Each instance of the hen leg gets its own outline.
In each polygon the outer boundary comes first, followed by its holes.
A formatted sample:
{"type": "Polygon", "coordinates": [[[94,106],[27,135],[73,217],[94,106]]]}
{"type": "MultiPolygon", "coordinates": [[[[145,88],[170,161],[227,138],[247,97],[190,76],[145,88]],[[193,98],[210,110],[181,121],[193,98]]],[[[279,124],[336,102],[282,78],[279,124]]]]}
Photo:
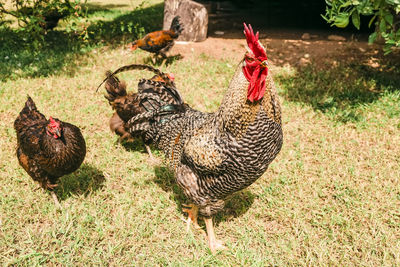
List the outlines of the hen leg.
{"type": "Polygon", "coordinates": [[[209,245],[210,249],[213,254],[218,250],[223,250],[227,248],[223,245],[223,242],[216,239],[213,226],[212,217],[208,217],[210,218],[204,218],[204,219],[206,226],[208,238],[209,245]]]}
{"type": "Polygon", "coordinates": [[[61,204],[60,204],[56,195],[54,191],[54,187],[55,188],[59,185],[57,184],[46,183],[48,184],[46,186],[48,190],[50,190],[52,198],[53,198],[56,208],[60,210],[62,209],[61,204]]]}
{"type": "Polygon", "coordinates": [[[182,211],[188,214],[188,218],[186,221],[187,225],[186,230],[188,233],[190,229],[190,225],[193,221],[193,225],[195,229],[201,229],[201,228],[198,224],[198,208],[196,205],[192,204],[187,204],[189,205],[183,205],[182,211]]]}
{"type": "Polygon", "coordinates": [[[55,204],[56,208],[60,210],[62,209],[61,204],[60,204],[56,195],[54,191],[51,191],[51,194],[55,204]]]}
{"type": "Polygon", "coordinates": [[[156,65],[157,60],[156,57],[157,59],[157,54],[151,56],[151,60],[154,66],[155,65],[156,65]]]}
{"type": "Polygon", "coordinates": [[[160,67],[163,67],[165,64],[167,60],[167,55],[164,53],[160,53],[162,59],[162,63],[161,63],[160,67]]]}

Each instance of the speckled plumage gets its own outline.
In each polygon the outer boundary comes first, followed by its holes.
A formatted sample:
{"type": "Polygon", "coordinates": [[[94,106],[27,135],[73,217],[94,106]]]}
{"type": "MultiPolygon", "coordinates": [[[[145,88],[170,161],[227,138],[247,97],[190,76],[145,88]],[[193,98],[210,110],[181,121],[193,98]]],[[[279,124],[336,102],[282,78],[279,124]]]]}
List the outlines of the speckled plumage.
{"type": "Polygon", "coordinates": [[[38,111],[32,99],[29,96],[25,106],[13,124],[17,135],[17,156],[20,164],[25,170],[34,180],[39,182],[44,189],[48,189],[54,187],[59,177],[70,173],[78,169],[84,159],[86,152],[86,148],[85,141],[78,127],[68,123],[54,119],[59,122],[62,129],[62,136],[56,139],[52,136],[46,133],[46,128],[49,123],[45,116],[38,111]]]}
{"type": "Polygon", "coordinates": [[[263,98],[259,101],[251,102],[247,99],[247,90],[249,83],[243,74],[242,69],[243,60],[236,71],[219,109],[213,113],[205,113],[191,109],[186,105],[169,107],[166,111],[164,106],[157,106],[153,109],[134,117],[129,121],[130,131],[144,130],[149,139],[153,140],[156,146],[164,151],[168,162],[175,173],[177,182],[183,190],[186,196],[199,207],[199,213],[204,216],[211,216],[223,208],[224,204],[224,199],[233,193],[249,186],[263,174],[281,149],[283,138],[281,123],[281,109],[271,74],[266,77],[267,90],[263,98]]]}

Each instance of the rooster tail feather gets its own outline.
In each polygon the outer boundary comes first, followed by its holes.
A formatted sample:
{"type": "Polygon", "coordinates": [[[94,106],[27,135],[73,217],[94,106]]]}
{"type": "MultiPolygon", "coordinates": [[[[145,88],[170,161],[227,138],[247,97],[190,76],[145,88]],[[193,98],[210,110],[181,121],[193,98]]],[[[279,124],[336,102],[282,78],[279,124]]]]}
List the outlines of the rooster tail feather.
{"type": "Polygon", "coordinates": [[[111,104],[117,99],[115,98],[126,96],[127,94],[126,88],[126,84],[125,82],[121,82],[114,74],[107,70],[106,74],[107,78],[106,79],[106,83],[105,88],[108,94],[109,95],[105,95],[105,97],[110,103],[111,104]]]}
{"type": "Polygon", "coordinates": [[[183,26],[180,21],[180,16],[175,16],[172,21],[171,25],[170,30],[175,32],[176,33],[180,34],[184,29],[183,26]]]}
{"type": "Polygon", "coordinates": [[[169,77],[168,75],[153,67],[149,65],[143,64],[133,64],[129,65],[126,65],[119,68],[113,72],[108,71],[105,76],[107,76],[97,88],[96,93],[102,84],[108,80],[112,76],[114,76],[119,73],[131,70],[147,70],[152,72],[159,76],[167,83],[168,83],[172,84],[173,82],[169,77]]]}

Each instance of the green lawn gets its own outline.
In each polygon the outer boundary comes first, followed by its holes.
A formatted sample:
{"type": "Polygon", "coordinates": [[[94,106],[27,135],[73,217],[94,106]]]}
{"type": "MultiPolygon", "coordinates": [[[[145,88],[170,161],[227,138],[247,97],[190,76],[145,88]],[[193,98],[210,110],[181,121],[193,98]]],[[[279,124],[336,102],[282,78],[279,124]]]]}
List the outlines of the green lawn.
{"type": "MultiPolygon", "coordinates": [[[[215,218],[217,237],[224,241],[229,249],[212,256],[202,234],[197,231],[186,233],[181,205],[186,200],[162,161],[162,153],[153,150],[161,163],[152,165],[140,142],[116,144],[117,137],[110,132],[107,124],[112,112],[102,92],[95,93],[96,86],[103,80],[105,71],[129,64],[148,62],[148,54],[142,51],[128,52],[123,44],[146,32],[160,28],[162,23],[162,1],[147,1],[141,9],[134,9],[141,1],[112,1],[90,2],[89,28],[92,32],[86,41],[75,39],[62,30],[69,22],[63,22],[56,33],[50,34],[47,47],[31,51],[22,43],[18,34],[2,31],[0,57],[0,235],[0,264],[5,265],[29,266],[46,265],[82,266],[86,265],[129,266],[179,265],[188,266],[289,266],[400,266],[400,110],[400,66],[394,60],[377,72],[356,61],[320,69],[313,65],[302,69],[296,67],[273,65],[271,71],[278,85],[283,111],[284,145],[281,152],[264,175],[249,188],[235,195],[227,204],[226,209],[215,218]],[[57,191],[63,210],[57,211],[49,193],[43,191],[18,164],[15,154],[16,140],[13,122],[26,100],[26,93],[34,99],[40,111],[79,126],[86,140],[88,150],[85,161],[78,171],[62,178],[57,191]]],[[[238,61],[228,58],[221,60],[204,54],[194,58],[188,57],[174,61],[162,70],[175,73],[177,85],[186,101],[193,107],[206,111],[216,111],[238,61]]],[[[134,91],[138,79],[152,74],[137,71],[123,73],[119,76],[128,82],[128,88],[134,91]]]]}

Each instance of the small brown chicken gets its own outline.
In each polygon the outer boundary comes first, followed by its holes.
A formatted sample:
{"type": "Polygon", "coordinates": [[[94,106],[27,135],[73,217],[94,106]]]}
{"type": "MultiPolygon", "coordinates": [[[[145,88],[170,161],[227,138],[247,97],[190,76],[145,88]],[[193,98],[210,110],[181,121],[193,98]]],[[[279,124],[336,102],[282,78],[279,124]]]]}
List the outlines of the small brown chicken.
{"type": "Polygon", "coordinates": [[[38,111],[33,100],[29,96],[24,107],[14,122],[14,126],[17,136],[17,155],[19,163],[32,178],[39,183],[45,189],[50,190],[55,203],[58,208],[62,208],[53,190],[57,185],[58,178],[62,176],[73,172],[79,168],[85,157],[86,151],[86,146],[85,141],[78,127],[51,117],[47,120],[43,114],[38,111]]]}
{"type": "MultiPolygon", "coordinates": [[[[132,135],[127,131],[125,126],[126,122],[134,116],[138,114],[146,111],[146,106],[142,105],[144,95],[151,98],[155,95],[157,98],[162,97],[165,103],[173,103],[178,97],[180,100],[180,96],[176,97],[173,93],[178,94],[176,90],[174,90],[174,75],[171,73],[164,73],[159,70],[148,65],[140,64],[130,64],[132,65],[123,66],[112,73],[107,71],[106,75],[107,77],[102,83],[106,82],[105,86],[107,93],[105,97],[116,112],[112,116],[110,119],[109,124],[111,131],[120,136],[118,142],[125,140],[132,140],[136,137],[141,137],[140,133],[132,135]],[[115,75],[121,72],[135,69],[138,70],[146,70],[156,73],[150,80],[143,79],[143,88],[140,89],[145,92],[138,99],[138,94],[134,92],[127,92],[125,82],[118,79],[115,75]]],[[[145,147],[151,159],[154,160],[150,149],[147,143],[145,141],[145,147]]]]}
{"type": "Polygon", "coordinates": [[[176,16],[172,21],[171,26],[169,30],[165,30],[157,31],[149,33],[141,39],[132,42],[130,48],[132,51],[139,48],[148,52],[157,54],[156,56],[160,55],[164,58],[166,58],[165,53],[171,49],[174,44],[174,40],[178,38],[180,34],[183,30],[183,26],[180,22],[180,17],[176,16]]]}
{"type": "MultiPolygon", "coordinates": [[[[119,136],[120,136],[117,141],[119,143],[125,140],[128,141],[133,141],[133,136],[126,130],[125,125],[125,123],[129,120],[122,120],[120,116],[119,116],[117,112],[115,112],[110,119],[109,123],[110,129],[111,131],[119,136]]],[[[163,77],[159,75],[155,75],[150,80],[163,83],[167,83],[166,82],[163,77]]],[[[171,82],[175,81],[174,80],[174,75],[171,73],[167,73],[168,77],[171,82]]],[[[131,101],[135,101],[135,98],[131,98],[126,94],[125,96],[124,92],[122,96],[131,101]]],[[[151,158],[151,151],[147,145],[145,145],[146,149],[150,156],[151,158]]],[[[125,82],[121,82],[118,87],[126,87],[125,82]]],[[[136,95],[136,93],[130,93],[130,95],[136,95]]],[[[110,84],[105,85],[109,88],[110,84]]],[[[129,115],[128,115],[124,117],[129,117],[129,115]]]]}

